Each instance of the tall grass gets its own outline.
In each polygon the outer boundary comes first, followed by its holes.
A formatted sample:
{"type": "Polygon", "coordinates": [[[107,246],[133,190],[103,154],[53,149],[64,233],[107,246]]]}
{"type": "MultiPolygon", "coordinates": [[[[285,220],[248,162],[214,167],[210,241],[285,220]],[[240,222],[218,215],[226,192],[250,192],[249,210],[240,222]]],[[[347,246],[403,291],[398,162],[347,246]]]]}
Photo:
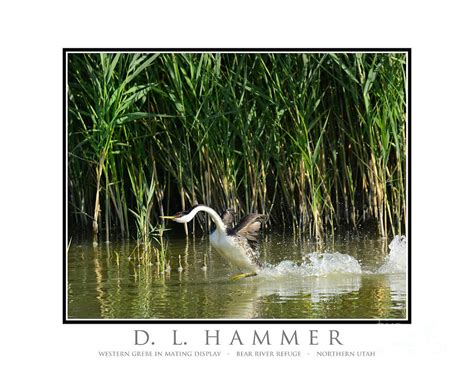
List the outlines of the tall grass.
{"type": "MultiPolygon", "coordinates": [[[[160,222],[160,215],[187,208],[192,204],[203,203],[218,209],[230,207],[242,214],[254,211],[269,214],[271,226],[322,238],[340,228],[359,228],[374,224],[381,236],[405,232],[406,91],[406,56],[399,53],[275,54],[162,53],[158,54],[68,54],[68,132],[69,228],[92,229],[95,235],[102,230],[108,240],[111,230],[127,237],[133,227],[128,220],[135,219],[138,236],[147,236],[160,222]]],[[[186,233],[208,228],[209,220],[197,220],[186,233]]]]}

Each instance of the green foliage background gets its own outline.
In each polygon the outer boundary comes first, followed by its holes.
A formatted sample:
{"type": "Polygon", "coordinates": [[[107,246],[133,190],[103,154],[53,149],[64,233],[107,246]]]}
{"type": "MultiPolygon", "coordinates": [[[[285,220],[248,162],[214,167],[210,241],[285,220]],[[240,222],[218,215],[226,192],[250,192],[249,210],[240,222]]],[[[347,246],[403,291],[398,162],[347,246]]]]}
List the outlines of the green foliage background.
{"type": "MultiPolygon", "coordinates": [[[[233,208],[241,214],[256,211],[270,215],[269,225],[274,228],[292,230],[318,237],[333,233],[337,227],[361,228],[371,225],[383,236],[404,232],[406,215],[406,53],[162,53],[152,54],[130,53],[67,53],[68,137],[68,221],[70,230],[82,230],[105,234],[107,240],[112,234],[147,236],[161,223],[160,215],[172,213],[198,203],[206,204],[216,209],[233,208]]],[[[207,229],[208,224],[201,220],[200,228],[207,229]]]]}

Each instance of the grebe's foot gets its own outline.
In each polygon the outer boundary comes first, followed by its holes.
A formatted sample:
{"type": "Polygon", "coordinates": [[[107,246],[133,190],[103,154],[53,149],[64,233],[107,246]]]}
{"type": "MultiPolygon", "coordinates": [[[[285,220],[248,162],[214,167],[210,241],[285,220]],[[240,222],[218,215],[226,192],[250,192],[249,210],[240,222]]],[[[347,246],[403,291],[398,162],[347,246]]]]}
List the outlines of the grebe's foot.
{"type": "Polygon", "coordinates": [[[250,272],[252,273],[248,273],[238,274],[231,277],[230,280],[235,281],[241,279],[243,279],[249,277],[255,276],[258,274],[255,272],[250,272]]]}

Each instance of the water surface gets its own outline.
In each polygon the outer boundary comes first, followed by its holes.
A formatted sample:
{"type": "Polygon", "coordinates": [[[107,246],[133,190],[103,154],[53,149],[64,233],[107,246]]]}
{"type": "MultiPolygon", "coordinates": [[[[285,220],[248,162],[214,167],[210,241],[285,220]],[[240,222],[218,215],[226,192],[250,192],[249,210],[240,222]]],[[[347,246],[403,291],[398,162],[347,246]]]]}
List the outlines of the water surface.
{"type": "Polygon", "coordinates": [[[230,277],[239,272],[232,267],[209,245],[208,238],[171,239],[166,242],[170,267],[169,271],[162,271],[156,264],[142,265],[135,259],[129,259],[135,247],[135,241],[121,241],[95,246],[85,242],[71,244],[67,256],[67,319],[244,319],[313,319],[317,320],[356,319],[405,320],[406,316],[407,283],[405,266],[406,258],[406,249],[393,249],[390,257],[387,239],[341,239],[335,242],[319,244],[306,240],[273,235],[265,238],[261,245],[261,257],[266,266],[262,273],[255,277],[232,281],[230,277]],[[178,258],[180,254],[182,270],[178,269],[178,258]]]}

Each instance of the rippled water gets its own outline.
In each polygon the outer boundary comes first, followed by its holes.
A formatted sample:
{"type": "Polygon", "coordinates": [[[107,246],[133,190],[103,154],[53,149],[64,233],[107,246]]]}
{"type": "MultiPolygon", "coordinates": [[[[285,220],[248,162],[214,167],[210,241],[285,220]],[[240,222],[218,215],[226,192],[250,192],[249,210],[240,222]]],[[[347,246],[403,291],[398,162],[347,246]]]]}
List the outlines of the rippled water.
{"type": "Polygon", "coordinates": [[[349,239],[321,245],[310,241],[273,235],[265,238],[261,245],[261,257],[266,266],[258,276],[233,281],[229,278],[238,272],[233,268],[211,248],[207,238],[168,240],[167,247],[171,270],[163,272],[155,265],[139,265],[137,260],[128,259],[135,246],[134,241],[123,241],[95,246],[86,243],[72,244],[68,251],[67,270],[67,319],[379,319],[402,320],[406,318],[407,279],[406,268],[406,242],[397,236],[389,247],[386,239],[349,239]],[[180,255],[182,270],[178,269],[180,255]]]}

